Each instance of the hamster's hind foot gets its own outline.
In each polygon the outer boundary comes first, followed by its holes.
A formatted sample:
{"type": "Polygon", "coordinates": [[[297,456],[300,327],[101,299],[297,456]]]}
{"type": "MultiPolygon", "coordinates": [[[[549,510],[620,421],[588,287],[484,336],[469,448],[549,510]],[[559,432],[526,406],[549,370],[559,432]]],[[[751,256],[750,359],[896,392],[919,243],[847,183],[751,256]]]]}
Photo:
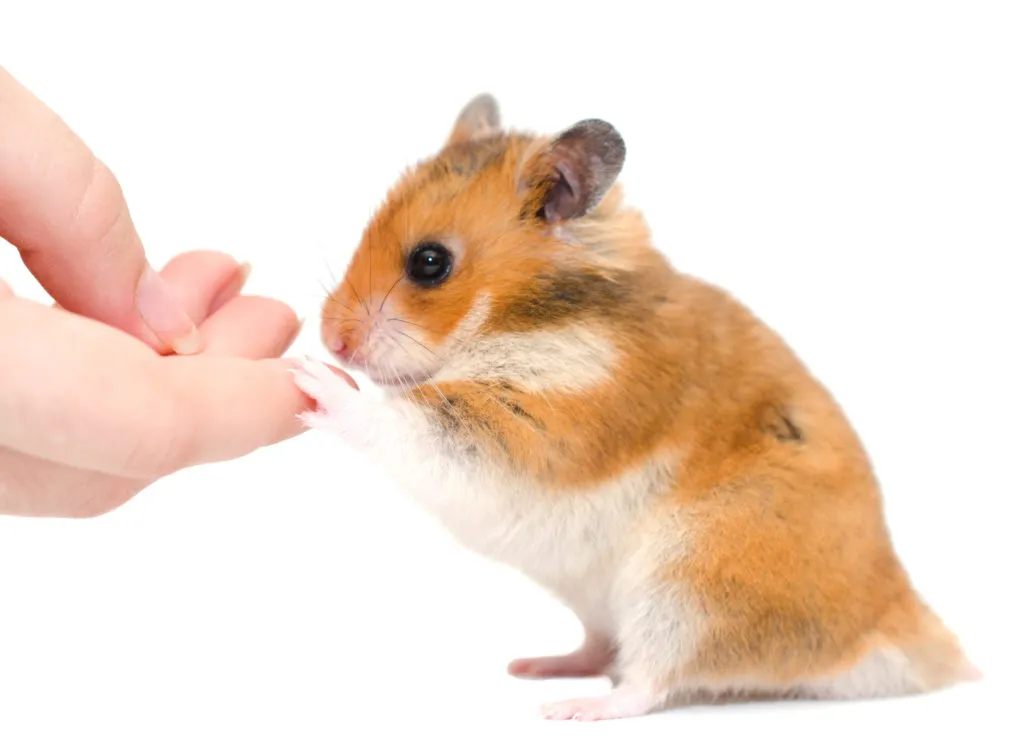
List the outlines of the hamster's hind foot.
{"type": "Polygon", "coordinates": [[[573,699],[546,704],[541,709],[541,714],[545,719],[587,721],[610,720],[644,716],[659,709],[664,701],[662,696],[648,689],[623,684],[617,687],[609,693],[603,696],[573,699]]]}

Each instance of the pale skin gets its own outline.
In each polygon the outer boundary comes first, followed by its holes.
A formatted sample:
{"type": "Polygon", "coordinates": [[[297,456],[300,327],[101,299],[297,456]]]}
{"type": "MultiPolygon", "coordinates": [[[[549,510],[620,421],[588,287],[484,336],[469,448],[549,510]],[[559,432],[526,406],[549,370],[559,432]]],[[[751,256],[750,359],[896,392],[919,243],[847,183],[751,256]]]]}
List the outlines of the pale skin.
{"type": "Polygon", "coordinates": [[[69,127],[5,70],[0,67],[0,235],[17,249],[26,267],[55,301],[53,307],[20,297],[0,278],[0,514],[88,518],[113,510],[162,477],[190,466],[229,460],[298,435],[306,429],[296,416],[314,405],[294,384],[292,363],[282,357],[301,327],[294,311],[278,300],[240,294],[249,269],[224,253],[195,251],[176,256],[158,273],[149,265],[117,179],[69,127]]]}

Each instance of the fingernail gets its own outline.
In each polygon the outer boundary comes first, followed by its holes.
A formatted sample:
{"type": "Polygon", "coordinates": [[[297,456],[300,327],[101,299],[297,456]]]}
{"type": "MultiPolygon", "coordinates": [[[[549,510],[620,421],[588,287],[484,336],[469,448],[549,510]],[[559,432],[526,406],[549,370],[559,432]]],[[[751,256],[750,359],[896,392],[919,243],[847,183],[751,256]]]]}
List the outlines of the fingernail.
{"type": "Polygon", "coordinates": [[[291,335],[285,344],[282,352],[286,352],[293,346],[301,331],[303,320],[299,320],[296,325],[296,326],[291,335]]]}
{"type": "Polygon", "coordinates": [[[191,355],[199,352],[202,348],[202,338],[195,325],[176,301],[166,283],[154,269],[148,265],[139,281],[136,292],[136,307],[141,317],[154,333],[158,339],[179,355],[191,355]]]}
{"type": "Polygon", "coordinates": [[[252,265],[248,262],[244,262],[239,265],[239,270],[240,288],[244,287],[252,271],[252,265]]]}
{"type": "Polygon", "coordinates": [[[211,312],[217,311],[223,305],[233,298],[239,295],[244,287],[252,271],[252,265],[246,262],[239,265],[237,271],[232,277],[229,283],[219,292],[211,303],[209,308],[211,312]]]}

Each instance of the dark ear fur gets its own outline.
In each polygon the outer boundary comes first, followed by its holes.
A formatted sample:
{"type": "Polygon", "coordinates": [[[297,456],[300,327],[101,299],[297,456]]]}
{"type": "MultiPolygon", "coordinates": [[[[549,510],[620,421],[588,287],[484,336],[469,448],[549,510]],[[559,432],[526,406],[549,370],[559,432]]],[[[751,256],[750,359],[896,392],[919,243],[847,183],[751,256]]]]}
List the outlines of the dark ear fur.
{"type": "Polygon", "coordinates": [[[613,126],[602,120],[590,119],[579,122],[561,133],[539,154],[530,160],[524,171],[524,180],[529,189],[529,204],[538,216],[551,223],[579,218],[587,214],[597,206],[617,179],[623,166],[626,152],[624,140],[613,126]]]}
{"type": "Polygon", "coordinates": [[[464,143],[495,134],[501,130],[501,119],[499,106],[496,100],[492,95],[485,93],[475,97],[466,104],[458,115],[447,140],[446,146],[464,143]]]}

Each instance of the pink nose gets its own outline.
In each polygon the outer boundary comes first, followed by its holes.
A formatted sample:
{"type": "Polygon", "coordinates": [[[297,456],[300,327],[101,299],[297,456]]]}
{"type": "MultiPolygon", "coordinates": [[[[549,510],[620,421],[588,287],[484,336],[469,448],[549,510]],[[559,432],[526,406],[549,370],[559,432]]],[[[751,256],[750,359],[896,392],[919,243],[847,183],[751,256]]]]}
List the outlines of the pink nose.
{"type": "Polygon", "coordinates": [[[329,347],[333,354],[340,359],[344,359],[346,354],[350,351],[347,342],[339,336],[332,341],[329,347]]]}
{"type": "Polygon", "coordinates": [[[365,361],[359,348],[354,352],[350,344],[342,334],[338,333],[326,333],[324,339],[325,344],[330,351],[338,360],[342,364],[360,367],[365,365],[365,361]]]}

